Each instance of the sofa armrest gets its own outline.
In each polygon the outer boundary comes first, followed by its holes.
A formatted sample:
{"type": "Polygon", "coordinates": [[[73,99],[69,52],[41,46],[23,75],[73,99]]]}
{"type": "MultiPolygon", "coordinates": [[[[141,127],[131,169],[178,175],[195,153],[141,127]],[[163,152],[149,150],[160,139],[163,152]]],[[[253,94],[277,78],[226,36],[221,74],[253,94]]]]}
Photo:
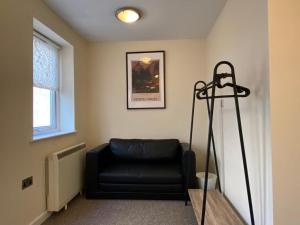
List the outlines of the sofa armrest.
{"type": "Polygon", "coordinates": [[[196,180],[196,163],[195,152],[191,150],[189,150],[189,145],[186,143],[181,143],[182,151],[182,166],[184,179],[185,191],[190,188],[195,188],[196,180]]]}
{"type": "Polygon", "coordinates": [[[89,195],[97,190],[98,180],[98,172],[102,165],[101,161],[105,161],[105,157],[106,159],[109,151],[109,144],[102,144],[92,149],[86,153],[85,176],[85,180],[86,194],[88,198],[90,196],[89,195]]]}

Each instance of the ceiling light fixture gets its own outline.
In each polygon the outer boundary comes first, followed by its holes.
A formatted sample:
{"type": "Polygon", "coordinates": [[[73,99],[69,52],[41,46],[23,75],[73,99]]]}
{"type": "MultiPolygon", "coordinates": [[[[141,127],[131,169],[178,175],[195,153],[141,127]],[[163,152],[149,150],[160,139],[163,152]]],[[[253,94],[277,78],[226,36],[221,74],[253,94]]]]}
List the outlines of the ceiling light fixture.
{"type": "Polygon", "coordinates": [[[121,21],[121,22],[128,23],[133,23],[140,19],[141,18],[141,14],[139,10],[135,8],[129,7],[124,7],[117,10],[115,16],[116,14],[117,19],[121,21]]]}

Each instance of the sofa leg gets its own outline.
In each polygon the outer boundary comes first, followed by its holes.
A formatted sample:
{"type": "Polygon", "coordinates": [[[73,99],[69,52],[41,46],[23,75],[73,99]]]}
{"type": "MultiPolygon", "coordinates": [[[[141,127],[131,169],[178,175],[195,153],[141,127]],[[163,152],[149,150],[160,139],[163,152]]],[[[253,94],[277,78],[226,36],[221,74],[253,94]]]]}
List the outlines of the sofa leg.
{"type": "Polygon", "coordinates": [[[187,206],[188,200],[188,195],[186,191],[184,194],[185,204],[185,206],[187,206]]]}

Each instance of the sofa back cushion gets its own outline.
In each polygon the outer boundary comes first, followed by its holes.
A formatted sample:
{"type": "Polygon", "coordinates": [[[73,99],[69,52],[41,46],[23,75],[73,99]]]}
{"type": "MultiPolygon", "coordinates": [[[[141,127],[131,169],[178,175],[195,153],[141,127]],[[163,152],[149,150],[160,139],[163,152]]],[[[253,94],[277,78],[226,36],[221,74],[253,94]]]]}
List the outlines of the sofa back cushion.
{"type": "Polygon", "coordinates": [[[179,153],[179,141],[176,139],[163,139],[159,140],[143,139],[118,139],[114,138],[110,140],[110,148],[114,156],[117,160],[128,161],[166,161],[175,160],[179,153]]]}

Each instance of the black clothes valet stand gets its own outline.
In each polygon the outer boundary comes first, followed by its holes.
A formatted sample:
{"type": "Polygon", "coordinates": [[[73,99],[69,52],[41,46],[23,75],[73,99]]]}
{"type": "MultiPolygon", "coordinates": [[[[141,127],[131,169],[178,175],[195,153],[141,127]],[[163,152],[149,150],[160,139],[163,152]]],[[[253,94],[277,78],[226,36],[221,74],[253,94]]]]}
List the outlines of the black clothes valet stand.
{"type": "Polygon", "coordinates": [[[234,66],[230,62],[226,61],[220,61],[214,68],[213,81],[206,83],[204,81],[200,81],[196,82],[194,86],[193,99],[192,112],[190,132],[190,139],[189,148],[191,149],[193,134],[194,113],[195,107],[195,102],[196,98],[199,100],[206,100],[206,102],[209,119],[208,137],[206,158],[205,171],[205,177],[203,197],[202,204],[201,225],[205,225],[205,219],[207,196],[208,174],[209,163],[210,155],[210,149],[212,144],[214,157],[215,167],[217,175],[218,189],[221,194],[222,192],[220,182],[219,174],[219,170],[217,160],[215,147],[215,143],[213,131],[213,123],[214,109],[215,99],[229,98],[233,98],[235,103],[235,108],[236,112],[238,129],[240,142],[242,157],[244,173],[246,185],[249,208],[251,221],[251,225],[255,225],[254,217],[251,194],[248,172],[245,150],[242,127],[240,113],[239,98],[246,97],[250,95],[250,89],[237,85],[236,82],[234,66]],[[233,91],[233,94],[220,95],[216,95],[216,90],[217,88],[221,89],[227,87],[231,87],[233,91]],[[218,68],[223,65],[227,65],[230,69],[230,73],[218,73],[218,68]],[[231,82],[227,82],[223,84],[221,81],[227,78],[231,78],[231,82]],[[201,83],[202,87],[199,87],[201,83]]]}

